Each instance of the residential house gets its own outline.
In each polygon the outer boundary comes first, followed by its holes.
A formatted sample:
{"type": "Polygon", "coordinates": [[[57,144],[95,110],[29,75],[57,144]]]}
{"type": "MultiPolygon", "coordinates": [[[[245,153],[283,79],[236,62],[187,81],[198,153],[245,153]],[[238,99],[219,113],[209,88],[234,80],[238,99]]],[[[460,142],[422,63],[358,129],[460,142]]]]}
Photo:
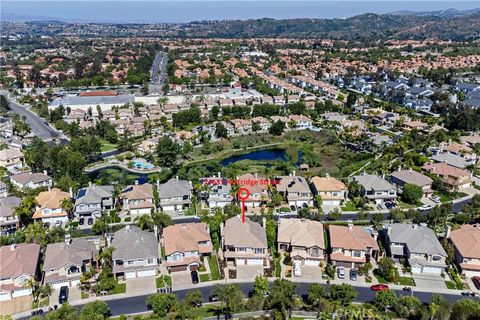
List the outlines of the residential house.
{"type": "Polygon", "coordinates": [[[330,251],[330,259],[333,264],[338,267],[357,268],[367,262],[371,262],[372,258],[375,258],[379,249],[376,239],[377,235],[361,226],[355,226],[349,222],[348,226],[334,225],[329,226],[330,251]]]}
{"type": "Polygon", "coordinates": [[[293,175],[276,177],[277,182],[278,182],[275,186],[280,195],[284,197],[284,198],[290,206],[303,207],[313,206],[313,195],[311,191],[308,183],[304,177],[298,176],[297,177],[293,171],[293,175]]]}
{"type": "Polygon", "coordinates": [[[271,126],[271,124],[269,120],[263,117],[259,116],[251,119],[252,125],[252,131],[253,129],[253,125],[254,123],[258,125],[260,129],[260,130],[257,131],[268,132],[271,126]]]}
{"type": "Polygon", "coordinates": [[[62,207],[62,201],[70,199],[70,193],[64,192],[57,188],[54,188],[48,191],[40,192],[36,199],[36,209],[34,213],[32,218],[36,221],[40,221],[44,223],[48,224],[53,227],[56,223],[65,225],[68,221],[68,213],[62,207]]]}
{"type": "Polygon", "coordinates": [[[262,184],[261,181],[266,179],[263,177],[259,177],[256,173],[255,175],[248,173],[245,174],[237,177],[237,182],[240,186],[245,188],[249,190],[250,195],[245,201],[245,205],[248,209],[248,207],[259,207],[267,202],[269,198],[268,188],[267,184],[262,184]]]}
{"type": "Polygon", "coordinates": [[[446,163],[427,163],[421,168],[433,174],[440,176],[445,186],[449,189],[455,191],[465,188],[471,187],[473,181],[471,177],[471,173],[465,170],[454,167],[446,163]]]}
{"type": "Polygon", "coordinates": [[[165,251],[165,261],[167,269],[172,272],[177,271],[190,271],[197,270],[203,262],[203,257],[211,254],[213,248],[209,230],[209,226],[205,223],[187,223],[185,224],[179,224],[168,226],[163,229],[162,241],[165,251]]]}
{"type": "Polygon", "coordinates": [[[14,186],[23,189],[27,188],[30,189],[35,189],[41,187],[45,187],[50,188],[52,185],[52,177],[48,176],[46,172],[42,173],[36,173],[29,172],[25,173],[21,173],[10,176],[10,180],[14,186]]]}
{"type": "Polygon", "coordinates": [[[114,208],[114,186],[96,186],[95,184],[89,183],[88,187],[81,188],[78,192],[75,202],[75,217],[100,217],[103,212],[114,208]]]}
{"type": "Polygon", "coordinates": [[[205,186],[208,187],[208,191],[205,192],[205,196],[204,198],[207,202],[210,208],[218,207],[223,208],[227,205],[232,203],[233,199],[233,195],[231,194],[232,188],[227,179],[219,177],[218,178],[212,177],[214,178],[207,178],[201,179],[200,183],[205,186]]]}
{"type": "Polygon", "coordinates": [[[295,115],[293,114],[288,117],[289,121],[290,122],[294,122],[295,124],[295,128],[298,129],[309,129],[313,127],[313,121],[309,118],[307,116],[301,115],[295,115]]]}
{"type": "Polygon", "coordinates": [[[228,264],[233,264],[234,266],[245,265],[257,265],[266,268],[269,266],[268,253],[268,247],[265,229],[259,224],[247,218],[243,224],[241,217],[237,216],[226,220],[224,225],[221,226],[221,231],[223,255],[228,264]]]}
{"type": "Polygon", "coordinates": [[[475,164],[477,157],[472,148],[466,145],[459,143],[450,141],[448,142],[444,142],[440,143],[440,147],[439,148],[441,153],[444,152],[454,154],[462,157],[470,163],[475,164]]]}
{"type": "Polygon", "coordinates": [[[166,183],[157,185],[159,201],[159,204],[162,210],[170,212],[173,211],[181,211],[190,207],[191,201],[192,185],[190,181],[180,180],[176,177],[169,180],[166,183]]]}
{"type": "Polygon", "coordinates": [[[400,192],[405,184],[409,184],[417,186],[421,188],[423,192],[423,196],[428,198],[433,192],[432,187],[433,180],[429,177],[423,174],[418,172],[411,169],[407,170],[400,170],[399,170],[391,174],[391,180],[393,184],[397,187],[400,192]]]}
{"type": "Polygon", "coordinates": [[[446,163],[454,167],[458,168],[463,169],[472,164],[469,162],[464,158],[458,155],[451,153],[439,153],[430,157],[430,159],[438,163],[446,163]]]}
{"type": "Polygon", "coordinates": [[[447,254],[442,246],[433,230],[424,225],[400,223],[385,225],[383,231],[386,242],[386,245],[392,258],[398,262],[402,259],[410,265],[412,273],[421,273],[440,274],[445,271],[447,254]]]}
{"type": "Polygon", "coordinates": [[[468,276],[476,276],[480,275],[480,225],[476,224],[474,225],[463,225],[458,229],[450,232],[450,228],[446,230],[451,234],[446,233],[454,247],[455,260],[462,273],[468,276]]]}
{"type": "Polygon", "coordinates": [[[115,277],[124,279],[137,278],[156,275],[158,271],[160,262],[159,245],[156,234],[156,232],[151,233],[143,230],[133,225],[127,225],[126,227],[114,233],[113,238],[107,240],[111,246],[115,248],[112,254],[113,266],[113,272],[115,277]]]}
{"type": "Polygon", "coordinates": [[[325,259],[325,245],[323,224],[317,221],[305,219],[279,219],[277,240],[278,244],[278,251],[289,252],[293,261],[299,261],[302,265],[319,266],[321,261],[325,259]]]}
{"type": "Polygon", "coordinates": [[[150,214],[155,208],[153,193],[153,188],[152,184],[147,183],[140,186],[136,181],[135,185],[129,186],[123,190],[119,196],[119,199],[122,204],[123,211],[128,211],[132,215],[137,215],[150,214]]]}
{"type": "Polygon", "coordinates": [[[252,131],[252,123],[250,120],[240,119],[234,119],[230,121],[233,126],[234,126],[235,131],[241,134],[248,133],[252,131]]]}
{"type": "Polygon", "coordinates": [[[365,197],[370,201],[376,204],[382,204],[386,202],[395,201],[397,198],[397,191],[395,187],[383,178],[376,175],[368,174],[364,173],[364,174],[353,177],[358,183],[361,187],[362,191],[361,192],[363,197],[365,197]]]}
{"type": "Polygon", "coordinates": [[[80,279],[84,273],[90,270],[90,268],[95,266],[95,259],[98,254],[98,250],[95,243],[84,238],[72,238],[67,234],[64,242],[54,243],[48,244],[46,249],[43,270],[44,274],[43,279],[43,284],[49,284],[54,288],[59,288],[63,286],[74,287],[80,283],[80,279]]]}
{"type": "Polygon", "coordinates": [[[10,167],[16,167],[14,166],[20,167],[22,166],[24,158],[23,157],[23,153],[17,150],[13,149],[2,149],[4,150],[0,150],[0,167],[4,167],[8,169],[10,167]]]}
{"type": "MultiPolygon", "coordinates": [[[[31,288],[28,285],[29,280],[38,280],[40,256],[40,245],[33,243],[12,244],[7,246],[0,246],[0,303],[19,297],[31,296],[32,292],[31,288]]],[[[0,310],[0,314],[4,314],[0,310]]],[[[30,304],[28,308],[30,310],[30,304]]]]}
{"type": "Polygon", "coordinates": [[[16,231],[19,226],[19,221],[18,217],[15,213],[15,208],[19,207],[21,203],[21,199],[17,197],[12,196],[0,198],[0,235],[7,235],[12,233],[16,231]]]}
{"type": "Polygon", "coordinates": [[[324,205],[330,205],[339,206],[346,199],[348,190],[344,183],[340,181],[333,177],[328,176],[326,177],[320,177],[316,176],[311,179],[312,188],[314,195],[320,196],[324,205]]]}

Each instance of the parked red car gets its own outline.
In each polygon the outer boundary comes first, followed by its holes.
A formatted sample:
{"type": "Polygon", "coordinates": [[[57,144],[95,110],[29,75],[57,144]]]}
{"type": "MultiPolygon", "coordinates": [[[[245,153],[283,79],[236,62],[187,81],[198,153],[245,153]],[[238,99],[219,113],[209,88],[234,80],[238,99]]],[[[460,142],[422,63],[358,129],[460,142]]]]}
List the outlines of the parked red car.
{"type": "Polygon", "coordinates": [[[389,290],[389,289],[388,285],[382,284],[375,284],[375,285],[370,286],[371,290],[376,291],[382,291],[389,290]]]}
{"type": "Polygon", "coordinates": [[[476,288],[480,290],[480,276],[476,276],[472,277],[472,280],[476,288]]]}

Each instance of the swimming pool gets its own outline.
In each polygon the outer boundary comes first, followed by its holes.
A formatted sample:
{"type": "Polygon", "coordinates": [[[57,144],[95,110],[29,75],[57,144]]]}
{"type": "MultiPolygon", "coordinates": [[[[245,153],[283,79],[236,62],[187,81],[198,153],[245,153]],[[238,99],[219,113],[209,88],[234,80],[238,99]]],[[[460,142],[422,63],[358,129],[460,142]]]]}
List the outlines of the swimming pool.
{"type": "Polygon", "coordinates": [[[134,166],[135,168],[140,169],[151,169],[155,166],[154,165],[148,162],[143,159],[135,159],[133,160],[134,166]]]}

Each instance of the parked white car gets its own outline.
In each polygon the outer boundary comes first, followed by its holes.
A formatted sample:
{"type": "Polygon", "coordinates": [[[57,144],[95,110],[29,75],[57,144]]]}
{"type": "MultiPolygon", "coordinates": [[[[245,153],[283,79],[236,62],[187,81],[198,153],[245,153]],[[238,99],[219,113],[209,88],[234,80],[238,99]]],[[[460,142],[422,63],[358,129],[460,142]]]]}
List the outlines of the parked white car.
{"type": "Polygon", "coordinates": [[[300,263],[294,263],[293,268],[293,272],[294,276],[299,277],[301,276],[301,268],[300,263]]]}
{"type": "Polygon", "coordinates": [[[345,279],[345,269],[342,267],[338,267],[337,270],[337,275],[339,279],[345,279]]]}

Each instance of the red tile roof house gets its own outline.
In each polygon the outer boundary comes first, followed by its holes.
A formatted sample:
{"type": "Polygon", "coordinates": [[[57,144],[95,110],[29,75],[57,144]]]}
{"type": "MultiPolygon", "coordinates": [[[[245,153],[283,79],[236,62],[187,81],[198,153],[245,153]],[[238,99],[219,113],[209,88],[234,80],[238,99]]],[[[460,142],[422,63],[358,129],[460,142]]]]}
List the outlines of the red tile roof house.
{"type": "Polygon", "coordinates": [[[181,271],[190,271],[197,270],[203,262],[203,257],[211,254],[213,248],[208,225],[204,223],[188,223],[169,226],[163,229],[162,243],[165,250],[165,263],[167,268],[170,272],[181,271]]]}
{"type": "Polygon", "coordinates": [[[468,276],[480,276],[480,225],[476,224],[477,225],[464,225],[459,229],[452,231],[447,235],[454,246],[455,254],[455,260],[462,272],[468,276]]]}
{"type": "Polygon", "coordinates": [[[377,234],[370,234],[367,230],[362,227],[349,224],[348,226],[330,225],[329,230],[330,248],[331,246],[330,260],[335,266],[339,266],[351,268],[358,268],[366,262],[370,262],[377,255],[379,248],[376,240],[377,234]]]}
{"type": "Polygon", "coordinates": [[[299,261],[302,265],[319,266],[321,261],[325,259],[325,248],[323,224],[317,221],[305,219],[283,219],[279,219],[277,241],[278,243],[278,251],[289,251],[291,258],[295,261],[299,261]]]}
{"type": "Polygon", "coordinates": [[[445,163],[433,163],[429,164],[427,163],[421,168],[429,172],[440,176],[443,182],[446,187],[452,190],[457,191],[463,188],[467,188],[471,187],[473,181],[471,173],[465,170],[454,167],[445,163]]]}
{"type": "Polygon", "coordinates": [[[27,296],[31,295],[31,289],[27,286],[27,282],[31,279],[38,279],[40,254],[40,246],[32,243],[33,244],[15,244],[0,247],[0,315],[4,313],[1,310],[6,310],[2,306],[3,302],[18,297],[27,296]]]}
{"type": "Polygon", "coordinates": [[[128,187],[122,191],[122,192],[119,196],[124,211],[128,211],[131,215],[135,215],[150,214],[155,208],[154,198],[153,193],[153,186],[147,183],[146,184],[140,185],[136,184],[128,187]]]}

